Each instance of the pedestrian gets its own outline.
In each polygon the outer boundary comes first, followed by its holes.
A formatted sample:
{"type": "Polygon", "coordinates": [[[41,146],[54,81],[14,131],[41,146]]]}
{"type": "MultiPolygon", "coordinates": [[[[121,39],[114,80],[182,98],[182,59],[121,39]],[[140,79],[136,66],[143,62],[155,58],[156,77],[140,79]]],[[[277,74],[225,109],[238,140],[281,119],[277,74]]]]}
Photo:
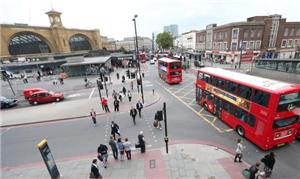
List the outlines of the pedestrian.
{"type": "Polygon", "coordinates": [[[115,160],[118,160],[118,151],[117,142],[115,141],[113,136],[110,136],[109,144],[111,147],[111,151],[112,149],[113,156],[115,160]]]}
{"type": "Polygon", "coordinates": [[[111,123],[111,134],[114,138],[115,139],[116,139],[115,134],[119,134],[117,135],[120,136],[120,130],[118,125],[113,121],[111,123]]]}
{"type": "Polygon", "coordinates": [[[136,123],[135,118],[137,114],[137,111],[132,105],[130,111],[130,116],[132,117],[134,125],[136,125],[136,123]]]}
{"type": "Polygon", "coordinates": [[[152,88],[153,97],[155,93],[155,92],[154,88],[153,90],[152,88]]]}
{"type": "Polygon", "coordinates": [[[138,145],[136,145],[136,148],[140,148],[140,152],[143,153],[145,153],[146,149],[144,135],[143,136],[143,131],[140,131],[139,135],[138,136],[138,145]]]}
{"type": "Polygon", "coordinates": [[[132,96],[131,92],[130,91],[129,89],[127,93],[128,97],[130,103],[131,102],[132,96]]]}
{"type": "Polygon", "coordinates": [[[102,104],[105,110],[105,112],[110,112],[110,111],[108,107],[108,100],[103,97],[101,103],[102,101],[102,104]]]}
{"type": "Polygon", "coordinates": [[[92,162],[90,176],[89,178],[100,179],[102,179],[102,175],[100,174],[99,169],[97,163],[97,159],[93,159],[92,162]]]}
{"type": "Polygon", "coordinates": [[[123,74],[122,79],[122,83],[125,83],[125,76],[123,74]]]}
{"type": "Polygon", "coordinates": [[[118,97],[118,94],[114,89],[112,95],[112,96],[114,99],[115,101],[118,97]]]}
{"type": "Polygon", "coordinates": [[[39,77],[41,77],[41,72],[39,71],[37,71],[39,77]]]}
{"type": "Polygon", "coordinates": [[[131,160],[131,144],[129,140],[127,139],[129,138],[125,138],[125,142],[123,143],[125,150],[126,156],[128,160],[131,160]]]}
{"type": "Polygon", "coordinates": [[[123,161],[124,161],[124,159],[125,149],[121,138],[118,138],[117,144],[119,152],[120,152],[120,160],[123,161]]]}
{"type": "Polygon", "coordinates": [[[271,177],[273,168],[276,161],[275,158],[275,154],[272,152],[271,151],[268,155],[264,156],[265,157],[261,159],[261,162],[265,163],[264,164],[265,177],[271,177]]]}
{"type": "Polygon", "coordinates": [[[124,85],[122,89],[124,96],[126,96],[126,89],[124,85]]]}
{"type": "Polygon", "coordinates": [[[124,94],[120,91],[118,96],[120,101],[121,103],[122,101],[123,95],[124,94]]]}
{"type": "Polygon", "coordinates": [[[245,146],[243,146],[243,141],[240,139],[238,139],[237,142],[236,154],[234,159],[234,163],[235,161],[236,163],[238,158],[240,163],[241,162],[242,162],[241,158],[242,160],[242,152],[245,148],[245,146]]]}
{"type": "Polygon", "coordinates": [[[108,156],[108,149],[106,145],[104,144],[100,144],[97,150],[98,152],[98,158],[101,162],[102,161],[104,168],[107,168],[107,164],[108,164],[107,160],[108,156]]]}
{"type": "Polygon", "coordinates": [[[131,89],[133,92],[133,81],[131,81],[131,89]]]}
{"type": "Polygon", "coordinates": [[[116,76],[117,76],[117,80],[119,80],[119,73],[117,73],[116,76]]]}
{"type": "Polygon", "coordinates": [[[139,116],[141,119],[141,111],[143,107],[143,105],[139,100],[136,105],[136,109],[138,110],[139,116]]]}
{"type": "Polygon", "coordinates": [[[114,110],[115,112],[119,112],[119,101],[120,100],[116,99],[114,101],[114,110]]]}
{"type": "Polygon", "coordinates": [[[249,179],[255,179],[256,177],[255,176],[256,174],[259,170],[260,163],[256,163],[256,164],[251,166],[249,169],[250,174],[249,179]]]}
{"type": "Polygon", "coordinates": [[[96,113],[92,107],[90,114],[91,117],[93,122],[94,126],[96,126],[96,113]]]}

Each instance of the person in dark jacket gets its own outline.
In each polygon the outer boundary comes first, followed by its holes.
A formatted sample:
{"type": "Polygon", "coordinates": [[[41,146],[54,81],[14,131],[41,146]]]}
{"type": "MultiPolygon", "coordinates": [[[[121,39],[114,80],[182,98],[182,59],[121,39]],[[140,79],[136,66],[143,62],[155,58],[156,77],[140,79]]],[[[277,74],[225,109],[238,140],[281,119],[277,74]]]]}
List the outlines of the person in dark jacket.
{"type": "Polygon", "coordinates": [[[98,156],[99,160],[103,162],[104,169],[105,168],[107,168],[107,163],[108,153],[108,149],[106,145],[102,144],[100,144],[97,150],[98,152],[98,156]]]}
{"type": "Polygon", "coordinates": [[[130,116],[132,117],[134,125],[136,125],[136,123],[135,119],[137,114],[137,110],[132,106],[130,110],[130,116]]]}
{"type": "Polygon", "coordinates": [[[136,109],[138,110],[139,116],[141,119],[141,111],[143,107],[143,105],[139,100],[136,105],[136,109]]]}
{"type": "Polygon", "coordinates": [[[138,146],[141,150],[140,149],[141,153],[145,153],[146,149],[145,146],[146,148],[145,143],[145,141],[143,133],[143,131],[140,131],[139,135],[138,136],[138,146]]]}
{"type": "Polygon", "coordinates": [[[112,152],[115,160],[118,160],[118,150],[117,143],[114,139],[113,136],[111,136],[109,142],[109,144],[111,147],[112,152]]]}
{"type": "Polygon", "coordinates": [[[124,95],[125,97],[126,95],[126,89],[123,85],[122,91],[124,95]]]}
{"type": "Polygon", "coordinates": [[[260,163],[256,163],[256,164],[251,166],[249,169],[250,174],[249,179],[255,179],[255,176],[256,174],[259,170],[260,163]]]}
{"type": "Polygon", "coordinates": [[[113,120],[111,123],[111,134],[114,138],[115,140],[116,138],[115,134],[118,134],[120,137],[120,132],[119,127],[113,120]]]}
{"type": "Polygon", "coordinates": [[[265,167],[264,165],[264,170],[266,174],[266,177],[270,177],[272,173],[273,168],[276,161],[275,158],[275,154],[272,152],[271,151],[268,155],[264,156],[265,157],[260,160],[264,163],[265,167]]]}
{"type": "Polygon", "coordinates": [[[91,178],[101,179],[102,177],[99,171],[99,169],[97,163],[97,159],[93,159],[91,167],[90,179],[91,178]]]}
{"type": "Polygon", "coordinates": [[[114,109],[115,113],[117,110],[119,113],[119,101],[120,100],[116,99],[114,101],[114,109]]]}

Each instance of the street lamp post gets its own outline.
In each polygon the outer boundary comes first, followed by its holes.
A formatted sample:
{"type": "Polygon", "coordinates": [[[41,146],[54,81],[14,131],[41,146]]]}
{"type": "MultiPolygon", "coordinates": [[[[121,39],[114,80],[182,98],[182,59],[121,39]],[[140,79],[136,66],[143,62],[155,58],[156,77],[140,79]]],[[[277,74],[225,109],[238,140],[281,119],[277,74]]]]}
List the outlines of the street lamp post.
{"type": "Polygon", "coordinates": [[[134,20],[135,35],[136,46],[136,50],[138,65],[139,77],[141,88],[142,101],[144,105],[144,101],[143,86],[142,78],[141,74],[140,63],[138,56],[138,42],[137,35],[136,22],[136,18],[139,16],[135,15],[134,14],[133,22],[134,20]]]}

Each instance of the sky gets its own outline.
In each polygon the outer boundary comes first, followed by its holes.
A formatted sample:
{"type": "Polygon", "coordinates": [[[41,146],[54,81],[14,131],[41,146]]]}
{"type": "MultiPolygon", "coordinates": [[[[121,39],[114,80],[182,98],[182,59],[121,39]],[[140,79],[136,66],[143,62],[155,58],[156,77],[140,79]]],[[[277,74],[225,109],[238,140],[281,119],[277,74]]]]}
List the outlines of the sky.
{"type": "Polygon", "coordinates": [[[134,27],[132,19],[137,13],[137,30],[138,36],[142,36],[151,37],[153,32],[157,34],[163,31],[163,26],[171,24],[177,24],[179,29],[179,33],[186,32],[192,30],[202,30],[209,24],[215,23],[220,25],[232,22],[245,21],[247,17],[258,15],[262,15],[281,14],[283,18],[287,18],[287,21],[300,21],[300,0],[205,0],[105,0],[16,0],[0,0],[0,24],[6,24],[23,23],[35,26],[42,26],[49,27],[50,23],[48,17],[45,13],[53,9],[62,13],[61,17],[64,27],[68,28],[91,29],[100,29],[100,34],[120,41],[125,37],[134,36],[134,27]]]}

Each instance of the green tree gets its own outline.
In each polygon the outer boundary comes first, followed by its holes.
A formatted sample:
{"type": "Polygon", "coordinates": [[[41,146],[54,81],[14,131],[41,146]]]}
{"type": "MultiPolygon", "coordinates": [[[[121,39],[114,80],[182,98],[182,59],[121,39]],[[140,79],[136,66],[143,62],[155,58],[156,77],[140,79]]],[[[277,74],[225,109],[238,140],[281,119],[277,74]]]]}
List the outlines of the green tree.
{"type": "Polygon", "coordinates": [[[121,52],[126,53],[127,52],[125,48],[122,46],[121,46],[119,50],[121,52]]]}
{"type": "Polygon", "coordinates": [[[156,44],[157,44],[159,48],[166,49],[168,49],[173,46],[173,39],[172,35],[168,32],[162,32],[164,33],[159,33],[156,38],[156,44]]]}

